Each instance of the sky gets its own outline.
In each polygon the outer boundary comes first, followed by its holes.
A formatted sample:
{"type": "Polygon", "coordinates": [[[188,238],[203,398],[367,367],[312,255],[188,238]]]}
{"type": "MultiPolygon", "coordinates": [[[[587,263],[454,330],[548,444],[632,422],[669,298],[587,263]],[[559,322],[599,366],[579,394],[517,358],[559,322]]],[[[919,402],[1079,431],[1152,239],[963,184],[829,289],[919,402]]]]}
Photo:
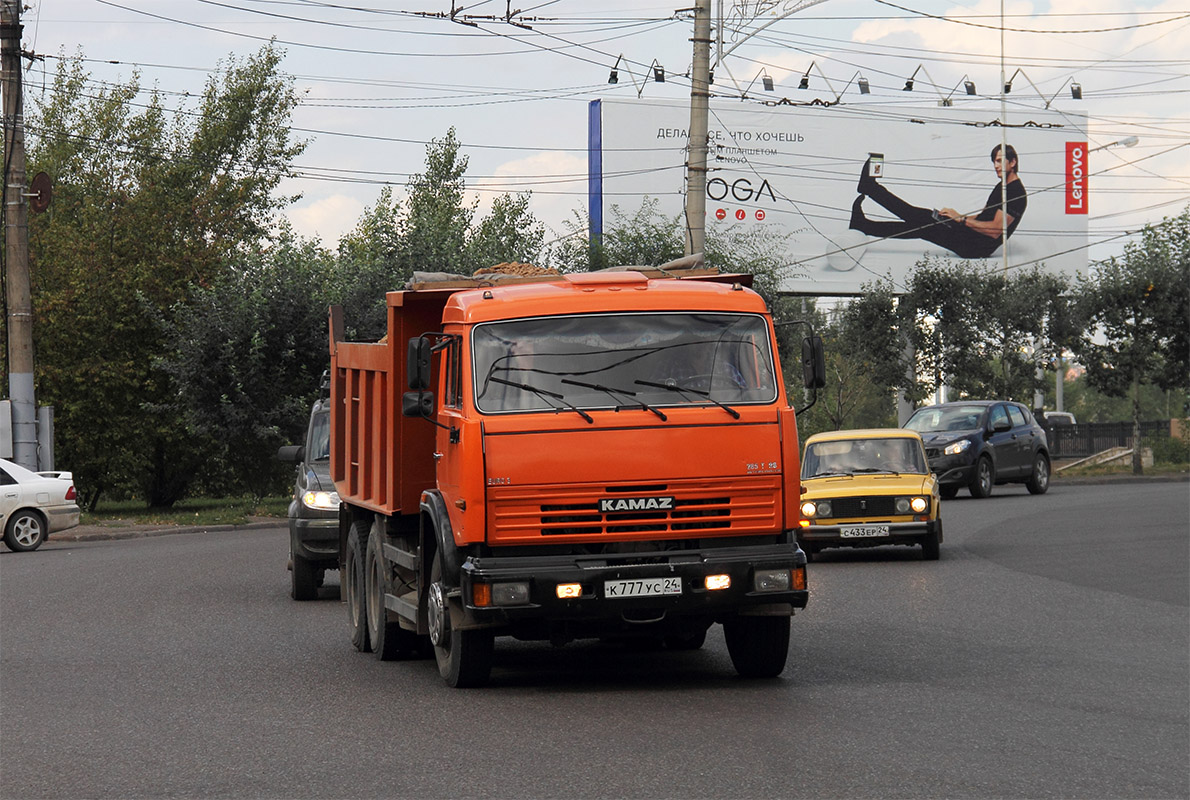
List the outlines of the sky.
{"type": "MultiPolygon", "coordinates": [[[[167,108],[194,109],[207,80],[225,58],[250,56],[273,37],[285,54],[281,65],[303,97],[293,119],[295,136],[309,143],[281,191],[302,196],[286,213],[298,233],[333,248],[388,185],[400,198],[410,177],[424,171],[427,144],[454,128],[468,162],[466,181],[481,215],[499,193],[531,192],[531,212],[548,227],[547,241],[570,235],[585,220],[587,196],[587,107],[592,99],[689,101],[692,23],[688,3],[618,0],[488,0],[185,0],[25,0],[23,49],[41,56],[26,73],[26,98],[44,90],[62,56],[82,55],[95,88],[139,75],[142,86],[159,89],[167,108]],[[654,82],[654,66],[664,69],[665,83],[654,82]],[[607,83],[614,66],[620,81],[607,83]]],[[[1111,2],[1104,0],[831,0],[714,2],[713,14],[725,57],[717,62],[713,104],[746,102],[740,96],[832,100],[855,104],[904,101],[904,80],[916,72],[914,100],[926,104],[948,95],[966,102],[963,80],[973,81],[981,100],[998,100],[1002,65],[1014,84],[1006,100],[1015,115],[1046,108],[1087,116],[1089,146],[1096,151],[1089,184],[1096,203],[1089,218],[1089,259],[1113,256],[1145,225],[1182,212],[1190,199],[1190,0],[1111,2]],[[860,72],[870,81],[871,95],[859,95],[854,78],[860,72]],[[762,90],[762,71],[775,81],[772,94],[762,90]],[[1071,98],[1071,83],[1082,88],[1082,100],[1071,98]],[[810,89],[797,88],[808,70],[810,89]]]]}

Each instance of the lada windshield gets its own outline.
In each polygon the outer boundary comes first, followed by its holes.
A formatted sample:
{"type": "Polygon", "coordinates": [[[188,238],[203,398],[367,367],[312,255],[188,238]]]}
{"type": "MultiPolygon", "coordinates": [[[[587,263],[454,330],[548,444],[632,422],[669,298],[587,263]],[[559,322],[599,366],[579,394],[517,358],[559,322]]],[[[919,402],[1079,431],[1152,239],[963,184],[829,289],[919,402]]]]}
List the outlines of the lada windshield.
{"type": "Polygon", "coordinates": [[[911,473],[926,474],[928,470],[922,450],[916,439],[901,437],[891,438],[869,438],[819,442],[808,444],[802,466],[802,478],[806,479],[836,475],[851,475],[867,473],[911,473]]]}
{"type": "Polygon", "coordinates": [[[562,409],[653,408],[689,405],[738,405],[770,403],[777,399],[777,385],[767,325],[763,317],[750,314],[691,313],[658,313],[650,314],[609,314],[538,318],[486,323],[475,327],[472,337],[476,408],[487,414],[562,409]]]}

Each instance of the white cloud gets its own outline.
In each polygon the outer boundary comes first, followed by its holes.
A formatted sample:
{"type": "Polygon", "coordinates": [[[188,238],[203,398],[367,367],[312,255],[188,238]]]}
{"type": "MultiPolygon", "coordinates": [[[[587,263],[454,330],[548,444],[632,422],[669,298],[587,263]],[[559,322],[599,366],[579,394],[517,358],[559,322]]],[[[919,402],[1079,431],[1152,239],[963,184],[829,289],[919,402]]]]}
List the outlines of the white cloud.
{"type": "Polygon", "coordinates": [[[341,194],[335,194],[309,203],[292,206],[287,210],[286,215],[298,233],[305,238],[316,238],[321,240],[323,245],[332,249],[336,247],[339,239],[353,228],[364,210],[364,205],[358,199],[341,194]]]}

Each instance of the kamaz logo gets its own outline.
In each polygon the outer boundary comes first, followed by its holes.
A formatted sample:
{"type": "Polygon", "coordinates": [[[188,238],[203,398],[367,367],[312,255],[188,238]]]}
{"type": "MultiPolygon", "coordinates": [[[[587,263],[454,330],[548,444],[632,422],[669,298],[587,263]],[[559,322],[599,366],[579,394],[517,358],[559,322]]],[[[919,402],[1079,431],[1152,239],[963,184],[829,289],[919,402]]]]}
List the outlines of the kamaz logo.
{"type": "Polygon", "coordinates": [[[646,511],[657,510],[670,510],[674,508],[675,497],[665,497],[620,498],[610,499],[600,499],[599,504],[600,513],[615,512],[646,511]]]}

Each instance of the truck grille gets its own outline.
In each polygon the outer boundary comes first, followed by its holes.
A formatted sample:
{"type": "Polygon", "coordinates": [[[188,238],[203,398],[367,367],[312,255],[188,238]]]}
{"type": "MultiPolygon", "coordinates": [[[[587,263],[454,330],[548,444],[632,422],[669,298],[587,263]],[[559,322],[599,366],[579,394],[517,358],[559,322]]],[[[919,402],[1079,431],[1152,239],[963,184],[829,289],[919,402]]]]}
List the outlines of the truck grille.
{"type": "Polygon", "coordinates": [[[774,531],[779,529],[780,482],[774,475],[755,478],[706,480],[641,486],[501,487],[491,489],[488,496],[489,536],[490,543],[523,543],[558,537],[647,539],[700,537],[774,531]]]}

